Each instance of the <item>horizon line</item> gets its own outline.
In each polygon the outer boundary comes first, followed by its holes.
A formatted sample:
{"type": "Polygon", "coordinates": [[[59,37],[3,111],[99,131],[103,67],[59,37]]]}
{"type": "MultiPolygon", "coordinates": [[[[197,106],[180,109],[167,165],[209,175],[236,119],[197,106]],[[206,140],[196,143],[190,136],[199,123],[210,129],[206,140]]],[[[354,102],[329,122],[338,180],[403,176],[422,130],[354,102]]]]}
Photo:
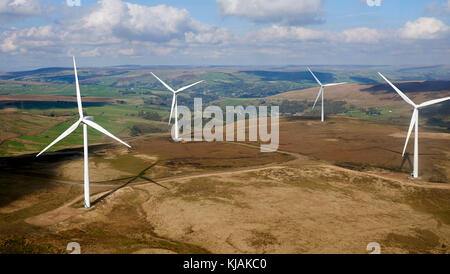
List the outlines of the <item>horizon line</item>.
{"type": "MultiPolygon", "coordinates": [[[[265,65],[162,65],[160,64],[154,65],[123,64],[121,65],[93,66],[79,66],[78,68],[90,69],[95,68],[113,68],[130,67],[153,68],[195,68],[228,68],[239,67],[243,68],[248,67],[259,67],[263,68],[272,67],[280,67],[278,68],[287,67],[302,67],[306,66],[317,67],[333,67],[331,66],[340,67],[401,67],[406,66],[411,67],[422,66],[425,68],[430,67],[449,66],[450,64],[381,64],[377,65],[367,64],[298,64],[276,65],[277,64],[269,65],[271,64],[265,65]]],[[[34,71],[44,69],[67,69],[72,71],[73,67],[56,66],[49,66],[47,67],[41,67],[30,69],[15,70],[9,71],[0,70],[0,73],[4,73],[27,72],[34,71]]]]}

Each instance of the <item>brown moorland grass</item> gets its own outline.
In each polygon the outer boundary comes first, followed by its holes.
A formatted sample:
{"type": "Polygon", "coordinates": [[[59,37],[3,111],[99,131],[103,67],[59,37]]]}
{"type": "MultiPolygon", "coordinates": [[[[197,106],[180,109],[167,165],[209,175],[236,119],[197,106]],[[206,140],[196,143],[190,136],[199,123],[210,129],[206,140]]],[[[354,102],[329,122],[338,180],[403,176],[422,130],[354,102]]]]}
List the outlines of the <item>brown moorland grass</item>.
{"type": "MultiPolygon", "coordinates": [[[[427,152],[441,149],[431,157],[430,172],[424,163],[423,179],[414,182],[407,179],[407,172],[395,169],[397,153],[391,159],[387,150],[401,150],[404,140],[394,136],[402,127],[387,124],[339,117],[330,117],[325,125],[315,120],[290,118],[280,120],[280,153],[260,153],[257,144],[215,143],[173,143],[167,134],[144,136],[130,141],[133,151],[110,145],[92,149],[91,167],[99,180],[103,176],[109,180],[112,170],[150,177],[155,183],[141,179],[126,185],[127,180],[105,182],[102,188],[94,187],[95,198],[106,191],[117,189],[89,210],[80,210],[66,218],[40,224],[36,222],[28,223],[29,217],[44,218],[46,213],[81,195],[82,185],[46,181],[40,176],[18,178],[17,173],[8,173],[8,168],[2,170],[2,197],[10,197],[0,205],[0,252],[16,251],[20,253],[63,253],[68,242],[76,241],[81,244],[83,253],[209,253],[366,253],[366,244],[376,241],[382,245],[382,253],[447,253],[450,242],[449,193],[448,184],[434,184],[425,181],[439,167],[448,171],[448,139],[439,135],[432,139],[422,138],[421,145],[427,152]],[[348,165],[345,170],[331,164],[348,165]]],[[[48,163],[47,171],[60,168],[77,170],[81,167],[80,153],[48,163]]],[[[44,161],[33,167],[45,174],[46,166],[44,161]]],[[[55,158],[59,153],[49,153],[47,160],[55,158]]],[[[57,179],[59,172],[51,172],[51,179],[57,179]]]]}
{"type": "MultiPolygon", "coordinates": [[[[346,167],[362,170],[367,170],[371,168],[380,168],[405,173],[405,177],[409,174],[410,168],[407,160],[402,167],[402,153],[407,131],[407,126],[335,116],[328,116],[324,123],[317,120],[304,119],[300,117],[292,117],[283,119],[280,124],[280,150],[295,152],[311,156],[317,159],[324,160],[346,167]]],[[[419,156],[420,176],[425,180],[446,183],[450,182],[450,163],[449,159],[450,151],[450,134],[421,128],[419,132],[419,156]]],[[[412,163],[413,159],[412,153],[414,138],[412,137],[407,148],[407,152],[411,153],[409,157],[412,163]]]]}

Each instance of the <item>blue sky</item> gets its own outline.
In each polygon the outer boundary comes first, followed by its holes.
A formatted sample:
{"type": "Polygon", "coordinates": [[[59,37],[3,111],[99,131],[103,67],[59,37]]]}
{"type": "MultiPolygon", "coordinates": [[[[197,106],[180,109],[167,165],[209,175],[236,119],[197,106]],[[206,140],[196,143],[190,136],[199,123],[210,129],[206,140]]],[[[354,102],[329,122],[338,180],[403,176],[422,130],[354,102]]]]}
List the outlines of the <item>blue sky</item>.
{"type": "Polygon", "coordinates": [[[155,65],[275,65],[334,64],[338,65],[357,64],[377,65],[382,64],[448,64],[450,59],[450,0],[411,1],[393,0],[192,0],[145,1],[137,0],[81,0],[81,6],[68,7],[66,0],[0,0],[0,71],[30,69],[49,66],[70,66],[70,55],[77,55],[81,66],[102,66],[126,64],[155,65]]]}

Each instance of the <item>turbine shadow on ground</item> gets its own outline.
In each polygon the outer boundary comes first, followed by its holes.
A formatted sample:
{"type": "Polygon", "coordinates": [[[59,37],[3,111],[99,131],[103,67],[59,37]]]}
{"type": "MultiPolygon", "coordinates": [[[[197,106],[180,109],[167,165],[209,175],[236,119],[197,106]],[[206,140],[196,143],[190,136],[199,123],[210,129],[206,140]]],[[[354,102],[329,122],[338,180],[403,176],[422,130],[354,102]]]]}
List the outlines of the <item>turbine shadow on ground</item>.
{"type": "MultiPolygon", "coordinates": [[[[402,156],[402,160],[400,165],[399,170],[403,170],[403,168],[406,162],[408,162],[409,167],[408,171],[413,172],[413,166],[411,158],[411,154],[409,152],[405,152],[404,156],[402,156]]],[[[374,147],[374,148],[383,150],[397,154],[402,155],[402,152],[397,151],[386,148],[378,147],[374,147]]],[[[419,155],[426,156],[435,156],[439,154],[425,153],[419,153],[419,155]]]]}
{"type": "Polygon", "coordinates": [[[406,152],[402,160],[401,167],[400,165],[400,169],[401,171],[406,161],[408,162],[409,167],[409,171],[412,172],[413,170],[413,166],[412,162],[410,158],[410,154],[407,152],[406,152]]]}
{"type": "MultiPolygon", "coordinates": [[[[0,157],[0,207],[6,206],[15,201],[27,196],[49,188],[55,185],[57,178],[56,172],[61,164],[69,160],[77,159],[83,157],[83,148],[71,148],[49,153],[36,159],[36,154],[29,154],[17,156],[5,157],[0,157]]],[[[89,148],[94,151],[108,147],[109,145],[92,145],[89,148]]]]}
{"type": "Polygon", "coordinates": [[[155,162],[141,171],[138,175],[132,177],[124,178],[122,179],[129,179],[126,183],[114,189],[113,189],[92,202],[92,206],[102,201],[117,191],[127,186],[133,182],[140,178],[159,186],[164,188],[168,190],[168,188],[167,187],[163,185],[158,183],[152,179],[145,176],[145,173],[156,165],[159,162],[155,162]]]}
{"type": "MultiPolygon", "coordinates": [[[[408,162],[409,169],[407,170],[410,172],[414,171],[413,170],[413,166],[412,162],[410,158],[410,153],[406,151],[404,156],[402,156],[401,163],[399,169],[399,171],[403,170],[403,168],[406,162],[408,162]]],[[[391,149],[379,147],[374,147],[375,149],[379,149],[390,152],[400,155],[402,155],[402,152],[396,151],[391,149]]]]}
{"type": "MultiPolygon", "coordinates": [[[[336,162],[335,164],[338,166],[354,170],[364,171],[368,168],[379,168],[396,172],[402,172],[406,171],[412,173],[413,171],[413,165],[411,157],[411,153],[407,152],[402,157],[402,152],[387,148],[378,146],[372,146],[368,147],[360,148],[349,150],[354,152],[357,151],[380,150],[395,154],[400,155],[399,163],[398,165],[393,162],[391,166],[385,165],[362,164],[355,162],[336,162]],[[408,166],[405,164],[408,163],[408,166]]],[[[441,154],[431,153],[419,153],[420,156],[438,156],[441,154]]]]}

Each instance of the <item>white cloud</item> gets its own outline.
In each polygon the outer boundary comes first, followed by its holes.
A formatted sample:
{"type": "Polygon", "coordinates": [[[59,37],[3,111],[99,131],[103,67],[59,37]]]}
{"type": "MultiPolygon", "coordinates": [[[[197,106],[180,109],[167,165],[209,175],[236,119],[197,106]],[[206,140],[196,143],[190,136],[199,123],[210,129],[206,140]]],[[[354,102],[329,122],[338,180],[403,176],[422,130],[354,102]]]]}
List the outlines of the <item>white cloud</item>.
{"type": "Polygon", "coordinates": [[[17,47],[14,43],[14,37],[8,37],[4,39],[0,45],[0,49],[4,52],[11,52],[16,50],[17,48],[17,47]]]}
{"type": "Polygon", "coordinates": [[[403,28],[398,31],[400,37],[407,39],[435,39],[442,38],[448,34],[450,29],[446,24],[439,20],[435,18],[431,17],[421,17],[414,21],[408,21],[403,28]]]}
{"type": "Polygon", "coordinates": [[[126,49],[121,49],[119,50],[119,54],[130,56],[134,55],[135,54],[135,50],[132,48],[124,48],[126,49]]]}
{"type": "Polygon", "coordinates": [[[366,28],[357,28],[345,30],[341,32],[336,32],[293,26],[273,25],[269,27],[260,29],[247,35],[247,40],[258,43],[264,42],[265,43],[295,42],[305,42],[309,41],[322,42],[345,43],[377,43],[388,36],[376,29],[366,28]]]}
{"type": "Polygon", "coordinates": [[[257,49],[256,52],[261,54],[268,55],[272,55],[276,56],[285,55],[283,56],[291,55],[292,53],[292,52],[286,49],[282,49],[276,48],[278,49],[272,48],[260,48],[262,49],[257,49]]]}
{"type": "Polygon", "coordinates": [[[234,35],[228,30],[224,28],[210,27],[199,33],[189,32],[185,33],[185,39],[187,43],[197,44],[222,45],[227,45],[235,40],[234,35]]]}
{"type": "Polygon", "coordinates": [[[82,28],[88,31],[92,31],[100,36],[113,35],[128,40],[151,41],[158,41],[162,42],[174,39],[184,38],[185,32],[191,31],[196,32],[201,31],[202,25],[198,22],[192,19],[188,11],[184,9],[179,9],[172,7],[163,5],[153,6],[146,6],[124,2],[120,0],[101,0],[93,10],[82,18],[82,28]]]}
{"type": "Polygon", "coordinates": [[[200,23],[192,18],[187,10],[174,8],[166,5],[148,6],[129,3],[121,0],[102,0],[81,14],[81,18],[66,18],[58,24],[20,29],[12,28],[0,34],[0,51],[12,53],[23,52],[44,52],[49,55],[54,54],[78,53],[87,56],[114,55],[135,55],[151,53],[161,55],[165,55],[169,52],[194,45],[213,44],[217,46],[227,45],[233,38],[232,33],[224,28],[200,23]]]}
{"type": "Polygon", "coordinates": [[[43,8],[41,0],[0,0],[0,22],[9,22],[13,20],[17,20],[24,17],[36,16],[43,13],[43,8]]]}
{"type": "Polygon", "coordinates": [[[25,29],[13,29],[3,32],[0,36],[0,49],[5,52],[12,52],[17,51],[22,52],[26,52],[31,49],[37,51],[45,51],[45,49],[51,47],[55,45],[63,39],[64,35],[55,31],[54,27],[47,25],[48,26],[33,27],[25,29]]]}
{"type": "Polygon", "coordinates": [[[219,6],[219,11],[222,16],[234,16],[249,19],[258,22],[280,22],[291,25],[301,25],[320,21],[317,17],[320,11],[322,0],[216,0],[219,6]]]}
{"type": "Polygon", "coordinates": [[[342,33],[344,37],[345,42],[350,43],[378,43],[381,39],[385,37],[381,32],[375,29],[365,28],[356,28],[352,29],[344,30],[342,33]]]}
{"type": "Polygon", "coordinates": [[[272,43],[287,42],[303,41],[312,40],[318,40],[327,39],[327,32],[310,29],[302,27],[290,26],[277,25],[273,25],[267,28],[263,28],[251,33],[246,38],[251,41],[258,42],[272,43]]]}

